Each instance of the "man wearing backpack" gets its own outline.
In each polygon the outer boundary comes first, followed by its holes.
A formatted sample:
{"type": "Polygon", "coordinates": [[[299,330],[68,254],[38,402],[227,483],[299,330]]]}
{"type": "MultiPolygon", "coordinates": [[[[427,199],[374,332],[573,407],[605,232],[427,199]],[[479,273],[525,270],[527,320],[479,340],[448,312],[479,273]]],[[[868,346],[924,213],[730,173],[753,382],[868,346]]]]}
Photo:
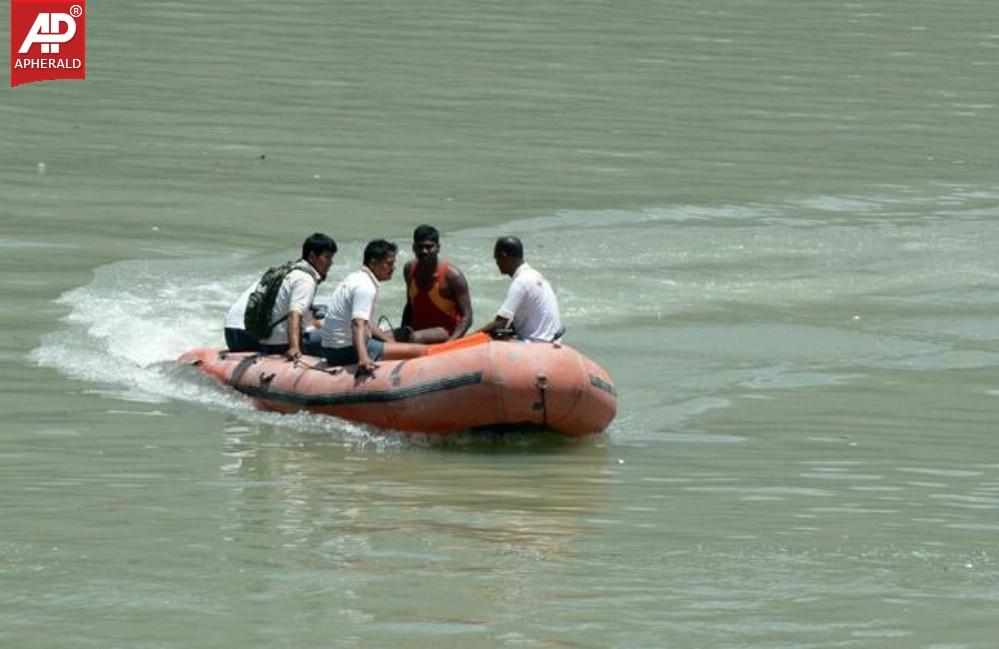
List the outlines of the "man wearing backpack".
{"type": "Polygon", "coordinates": [[[303,324],[313,324],[311,306],[318,286],[326,277],[338,247],[333,239],[323,233],[314,233],[303,242],[301,258],[297,261],[272,268],[240,297],[227,314],[225,328],[227,346],[232,351],[259,351],[270,354],[284,354],[288,360],[297,361],[304,351],[319,356],[320,350],[318,337],[303,345],[303,324]]]}

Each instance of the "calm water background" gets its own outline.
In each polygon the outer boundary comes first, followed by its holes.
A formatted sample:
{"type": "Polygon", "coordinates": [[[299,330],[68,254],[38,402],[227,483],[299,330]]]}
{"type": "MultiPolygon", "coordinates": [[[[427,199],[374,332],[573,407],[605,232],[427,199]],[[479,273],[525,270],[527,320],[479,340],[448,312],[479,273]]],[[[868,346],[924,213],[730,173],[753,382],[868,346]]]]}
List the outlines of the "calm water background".
{"type": "MultiPolygon", "coordinates": [[[[995,415],[999,397],[999,179],[997,175],[999,4],[985,0],[833,3],[808,1],[582,2],[247,2],[90,3],[88,79],[0,90],[0,413],[0,644],[13,647],[494,647],[992,647],[999,636],[999,446],[995,415]],[[267,414],[168,363],[187,347],[221,344],[220,322],[228,302],[267,265],[291,257],[305,234],[323,229],[343,244],[332,274],[338,279],[357,266],[364,241],[383,235],[401,242],[424,220],[443,228],[445,253],[466,270],[479,323],[488,319],[506,290],[489,257],[494,236],[515,232],[557,289],[572,343],[612,371],[621,394],[620,414],[607,434],[575,445],[533,438],[434,441],[398,437],[327,418],[267,414]]],[[[398,278],[382,293],[382,311],[397,320],[403,296],[398,278]]]]}

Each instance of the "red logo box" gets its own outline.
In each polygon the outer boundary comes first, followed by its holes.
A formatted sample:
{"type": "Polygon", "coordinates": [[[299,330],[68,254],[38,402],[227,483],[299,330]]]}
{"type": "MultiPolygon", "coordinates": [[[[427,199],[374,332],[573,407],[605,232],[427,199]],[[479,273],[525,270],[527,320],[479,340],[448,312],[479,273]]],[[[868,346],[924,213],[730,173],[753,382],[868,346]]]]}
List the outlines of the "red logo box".
{"type": "Polygon", "coordinates": [[[56,1],[52,0],[11,0],[11,32],[10,83],[11,87],[33,82],[62,79],[85,79],[86,63],[85,36],[85,0],[56,1]]]}

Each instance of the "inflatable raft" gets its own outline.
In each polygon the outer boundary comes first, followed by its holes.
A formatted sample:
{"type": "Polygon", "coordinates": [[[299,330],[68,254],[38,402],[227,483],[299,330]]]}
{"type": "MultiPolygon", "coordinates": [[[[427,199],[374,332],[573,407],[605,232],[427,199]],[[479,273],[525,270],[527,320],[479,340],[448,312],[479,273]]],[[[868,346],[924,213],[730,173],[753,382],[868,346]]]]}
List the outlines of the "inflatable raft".
{"type": "Polygon", "coordinates": [[[279,356],[200,349],[185,353],[178,361],[198,367],[208,375],[250,397],[263,409],[289,413],[306,410],[388,429],[439,434],[482,428],[543,428],[574,437],[603,432],[616,415],[616,391],[608,372],[569,346],[559,343],[465,340],[431,347],[428,355],[409,360],[380,361],[374,375],[356,376],[356,366],[330,367],[322,360],[307,356],[295,364],[279,356]]]}

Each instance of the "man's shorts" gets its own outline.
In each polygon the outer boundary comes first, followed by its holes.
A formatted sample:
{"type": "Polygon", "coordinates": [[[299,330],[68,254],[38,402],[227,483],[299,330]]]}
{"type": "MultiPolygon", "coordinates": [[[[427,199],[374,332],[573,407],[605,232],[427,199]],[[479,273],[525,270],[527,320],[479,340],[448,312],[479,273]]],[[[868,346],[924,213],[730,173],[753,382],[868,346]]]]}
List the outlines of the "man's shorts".
{"type": "MultiPolygon", "coordinates": [[[[352,344],[351,346],[336,348],[322,347],[322,355],[330,366],[337,366],[352,365],[358,363],[358,356],[355,348],[352,344]]],[[[367,343],[367,348],[369,357],[372,361],[376,361],[380,359],[384,352],[384,343],[374,338],[368,338],[367,343]]]]}

